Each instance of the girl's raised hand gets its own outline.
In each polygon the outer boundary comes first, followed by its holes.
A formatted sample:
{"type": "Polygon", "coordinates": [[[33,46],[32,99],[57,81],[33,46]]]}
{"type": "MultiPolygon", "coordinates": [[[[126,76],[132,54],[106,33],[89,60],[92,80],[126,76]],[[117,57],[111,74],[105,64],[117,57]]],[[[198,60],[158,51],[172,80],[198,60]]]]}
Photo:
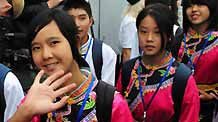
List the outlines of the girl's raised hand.
{"type": "Polygon", "coordinates": [[[32,117],[36,115],[43,114],[53,111],[65,105],[69,96],[65,96],[62,94],[68,93],[75,89],[76,85],[75,83],[70,84],[66,86],[62,86],[64,82],[70,81],[68,80],[72,77],[71,73],[64,74],[64,71],[59,71],[53,74],[41,83],[40,84],[40,80],[44,73],[45,72],[41,70],[37,75],[35,78],[34,82],[25,98],[14,115],[9,119],[9,122],[26,122],[31,121],[32,117]],[[57,97],[60,97],[61,99],[60,101],[54,102],[57,97]]]}

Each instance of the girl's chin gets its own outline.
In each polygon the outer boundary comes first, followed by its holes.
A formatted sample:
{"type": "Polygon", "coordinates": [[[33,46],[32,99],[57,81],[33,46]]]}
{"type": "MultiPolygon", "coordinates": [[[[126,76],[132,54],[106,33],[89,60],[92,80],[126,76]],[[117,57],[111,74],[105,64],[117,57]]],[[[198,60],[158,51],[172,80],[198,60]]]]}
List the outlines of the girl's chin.
{"type": "Polygon", "coordinates": [[[49,76],[53,74],[59,70],[53,70],[51,71],[45,70],[45,74],[49,76]]]}

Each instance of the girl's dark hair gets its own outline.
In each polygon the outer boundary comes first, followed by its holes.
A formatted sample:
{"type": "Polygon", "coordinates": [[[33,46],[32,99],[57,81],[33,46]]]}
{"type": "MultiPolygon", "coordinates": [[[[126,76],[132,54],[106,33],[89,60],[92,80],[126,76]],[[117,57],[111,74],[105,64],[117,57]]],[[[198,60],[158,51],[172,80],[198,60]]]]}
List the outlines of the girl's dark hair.
{"type": "Polygon", "coordinates": [[[173,14],[171,10],[166,5],[158,3],[157,3],[146,6],[140,13],[139,13],[136,19],[136,27],[138,31],[139,29],[140,23],[141,23],[143,19],[147,16],[151,16],[156,22],[159,28],[159,30],[161,34],[161,44],[162,42],[161,48],[162,50],[165,49],[169,51],[171,51],[171,46],[172,46],[174,41],[173,28],[174,23],[172,18],[172,14],[173,14]],[[166,34],[167,38],[164,38],[164,34],[166,34]],[[165,45],[164,45],[166,41],[166,47],[164,47],[165,45]]]}
{"type": "Polygon", "coordinates": [[[191,6],[193,4],[202,5],[206,5],[209,9],[210,13],[209,20],[208,18],[209,23],[208,30],[213,29],[213,30],[217,30],[218,28],[218,15],[217,17],[218,9],[218,0],[184,0],[182,1],[183,11],[183,24],[184,32],[187,32],[189,27],[191,27],[191,25],[190,21],[189,21],[187,16],[186,13],[187,8],[191,6]]]}
{"type": "Polygon", "coordinates": [[[73,9],[80,9],[85,10],[89,17],[90,19],[92,16],[92,12],[91,8],[90,3],[85,0],[67,0],[64,5],[63,10],[67,11],[73,9]]]}
{"type": "Polygon", "coordinates": [[[179,25],[178,20],[178,11],[177,0],[145,0],[145,6],[152,4],[159,3],[161,3],[168,6],[169,8],[170,6],[170,9],[173,13],[174,24],[179,25]]]}
{"type": "Polygon", "coordinates": [[[39,31],[48,24],[52,21],[55,21],[60,31],[63,35],[68,41],[71,47],[72,54],[74,59],[75,59],[79,66],[80,67],[84,67],[88,66],[88,65],[84,59],[81,56],[77,47],[77,39],[78,29],[75,23],[73,18],[64,11],[59,9],[49,9],[40,13],[34,18],[33,19],[30,25],[28,33],[29,46],[30,52],[31,50],[31,43],[39,31]]]}

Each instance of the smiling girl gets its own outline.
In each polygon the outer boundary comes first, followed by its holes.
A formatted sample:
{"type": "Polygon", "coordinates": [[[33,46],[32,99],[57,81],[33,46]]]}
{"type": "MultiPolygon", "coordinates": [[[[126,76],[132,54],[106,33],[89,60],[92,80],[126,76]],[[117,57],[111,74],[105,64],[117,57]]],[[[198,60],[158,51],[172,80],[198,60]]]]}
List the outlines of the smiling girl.
{"type": "Polygon", "coordinates": [[[218,109],[214,107],[218,106],[217,105],[218,95],[217,87],[218,83],[218,69],[217,71],[218,63],[217,59],[218,55],[218,31],[217,33],[218,25],[218,19],[217,15],[218,9],[218,0],[182,0],[183,10],[183,20],[184,36],[179,52],[178,56],[180,61],[188,65],[193,71],[193,75],[195,79],[200,92],[201,104],[201,114],[200,118],[202,122],[206,121],[211,122],[212,120],[213,112],[216,113],[218,109]]]}

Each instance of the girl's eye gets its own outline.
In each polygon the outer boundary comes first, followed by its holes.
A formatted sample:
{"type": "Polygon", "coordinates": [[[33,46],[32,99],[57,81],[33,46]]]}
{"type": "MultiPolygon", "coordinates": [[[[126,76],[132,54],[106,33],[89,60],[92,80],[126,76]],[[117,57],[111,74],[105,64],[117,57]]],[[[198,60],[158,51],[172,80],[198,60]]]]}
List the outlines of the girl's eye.
{"type": "Polygon", "coordinates": [[[161,32],[159,31],[155,31],[156,34],[159,34],[161,32]]]}
{"type": "Polygon", "coordinates": [[[32,51],[36,51],[40,50],[40,47],[38,46],[33,46],[32,49],[32,51]]]}
{"type": "Polygon", "coordinates": [[[50,45],[53,46],[57,45],[59,42],[60,41],[56,41],[54,40],[50,42],[50,45]]]}

